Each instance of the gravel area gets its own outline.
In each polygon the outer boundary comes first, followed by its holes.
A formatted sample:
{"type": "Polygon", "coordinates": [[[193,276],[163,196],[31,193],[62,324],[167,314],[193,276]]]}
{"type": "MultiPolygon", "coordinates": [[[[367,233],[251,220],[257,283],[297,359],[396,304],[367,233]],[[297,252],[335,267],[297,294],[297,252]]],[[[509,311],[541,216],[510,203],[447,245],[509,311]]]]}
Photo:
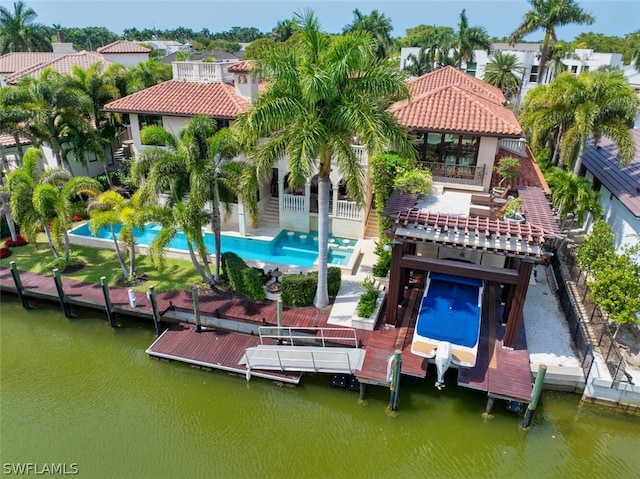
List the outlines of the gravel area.
{"type": "Polygon", "coordinates": [[[570,367],[580,367],[580,362],[573,349],[571,337],[564,313],[555,294],[550,290],[545,271],[543,266],[535,265],[525,303],[523,314],[528,347],[531,363],[570,367]]]}

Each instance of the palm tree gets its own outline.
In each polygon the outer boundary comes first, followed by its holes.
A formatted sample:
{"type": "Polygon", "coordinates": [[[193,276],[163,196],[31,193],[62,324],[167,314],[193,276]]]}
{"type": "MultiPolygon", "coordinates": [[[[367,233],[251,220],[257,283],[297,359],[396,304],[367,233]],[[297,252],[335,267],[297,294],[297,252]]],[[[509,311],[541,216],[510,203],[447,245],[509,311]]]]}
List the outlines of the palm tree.
{"type": "Polygon", "coordinates": [[[277,42],[285,42],[291,37],[298,31],[299,25],[296,19],[284,19],[286,20],[278,21],[276,26],[269,35],[269,38],[277,42]]]}
{"type": "Polygon", "coordinates": [[[375,40],[377,44],[376,56],[379,61],[386,57],[388,51],[392,44],[392,40],[390,33],[393,28],[390,19],[377,10],[373,10],[369,15],[363,14],[357,9],[353,10],[354,18],[353,23],[348,25],[343,28],[343,33],[347,33],[357,31],[365,31],[370,33],[375,40]]]}
{"type": "Polygon", "coordinates": [[[318,179],[318,236],[319,250],[318,283],[315,305],[320,308],[328,305],[327,278],[329,207],[329,177],[332,167],[336,167],[346,180],[348,190],[356,201],[362,202],[365,172],[349,143],[350,137],[358,136],[370,156],[392,146],[401,154],[411,158],[415,153],[405,131],[387,110],[392,102],[409,97],[402,73],[385,62],[376,61],[377,44],[369,33],[358,30],[333,39],[321,31],[319,23],[311,10],[297,16],[301,19],[300,40],[288,49],[266,49],[256,62],[256,72],[270,85],[253,106],[234,123],[251,154],[255,156],[259,178],[267,178],[280,157],[287,156],[290,187],[301,187],[317,173],[318,179]]]}
{"type": "Polygon", "coordinates": [[[13,13],[3,6],[0,6],[0,55],[14,51],[22,52],[35,51],[52,51],[51,42],[44,26],[35,22],[37,15],[34,10],[28,7],[20,0],[13,4],[13,13]]]}
{"type": "Polygon", "coordinates": [[[462,67],[462,62],[469,63],[474,61],[474,57],[473,50],[481,49],[487,51],[488,54],[491,49],[491,40],[484,27],[477,26],[469,27],[466,10],[462,9],[460,13],[460,23],[458,23],[458,31],[453,33],[445,42],[445,46],[454,49],[453,57],[456,68],[462,67]]]}
{"type": "Polygon", "coordinates": [[[5,217],[10,233],[10,236],[13,241],[17,241],[17,235],[16,226],[11,213],[10,198],[10,193],[8,189],[5,185],[0,185],[0,218],[5,217]]]}
{"type": "Polygon", "coordinates": [[[631,61],[634,65],[637,71],[640,71],[640,41],[635,47],[632,53],[631,57],[631,61]]]}
{"type": "Polygon", "coordinates": [[[94,195],[101,189],[100,184],[94,179],[86,177],[71,178],[69,172],[61,168],[53,168],[42,171],[37,162],[42,159],[42,152],[35,148],[29,148],[25,153],[21,167],[11,172],[8,177],[7,184],[10,195],[11,211],[16,221],[21,227],[23,234],[28,241],[35,244],[40,229],[44,230],[53,255],[56,260],[63,259],[64,263],[68,264],[70,257],[70,245],[67,233],[72,215],[72,199],[81,193],[88,192],[94,195]]]}
{"type": "Polygon", "coordinates": [[[588,179],[555,167],[549,177],[549,185],[552,191],[552,201],[561,219],[561,228],[571,226],[567,224],[568,215],[573,214],[573,218],[571,224],[576,221],[580,224],[582,224],[587,213],[591,213],[594,218],[598,219],[603,215],[603,210],[598,200],[600,195],[593,190],[592,182],[588,179]]]}
{"type": "Polygon", "coordinates": [[[137,92],[171,79],[172,77],[172,71],[171,66],[155,60],[150,60],[138,64],[128,70],[127,79],[127,93],[129,94],[137,92]]]}
{"type": "Polygon", "coordinates": [[[156,262],[160,265],[160,252],[177,233],[176,225],[180,227],[187,237],[190,254],[196,268],[206,282],[212,285],[219,281],[221,249],[221,206],[227,216],[231,211],[231,205],[236,195],[243,203],[251,221],[257,220],[257,202],[255,196],[257,185],[254,170],[244,163],[232,161],[241,150],[230,129],[217,130],[216,122],[208,116],[196,116],[177,137],[158,126],[149,126],[142,130],[141,137],[145,143],[168,145],[164,147],[150,147],[144,150],[134,164],[134,175],[147,177],[141,191],[147,197],[157,196],[161,193],[169,191],[166,203],[167,209],[161,216],[164,228],[152,250],[156,262]],[[201,228],[207,223],[207,218],[211,223],[215,237],[215,273],[211,274],[201,228]],[[201,213],[208,204],[211,210],[209,218],[201,213]],[[193,251],[197,252],[204,265],[199,264],[193,251]]]}
{"type": "Polygon", "coordinates": [[[129,282],[133,281],[136,276],[135,243],[134,228],[143,228],[145,222],[152,218],[152,210],[143,203],[140,191],[136,193],[128,200],[115,190],[109,190],[99,195],[89,206],[90,218],[90,229],[95,236],[101,228],[109,228],[111,232],[117,257],[125,280],[129,282]],[[119,241],[123,242],[128,248],[129,266],[126,265],[124,256],[121,251],[119,241]],[[117,234],[115,229],[119,224],[121,228],[117,234]]]}
{"type": "Polygon", "coordinates": [[[563,73],[559,77],[566,77],[571,84],[564,92],[564,96],[571,112],[573,121],[564,134],[560,148],[560,157],[565,164],[574,165],[573,170],[575,174],[579,174],[587,139],[592,135],[596,143],[603,134],[612,139],[617,146],[621,167],[625,167],[635,154],[635,145],[630,130],[636,117],[639,101],[633,89],[619,70],[609,72],[586,72],[576,77],[570,73],[563,73]]]}
{"type": "Polygon", "coordinates": [[[68,166],[68,159],[62,155],[62,145],[65,141],[67,128],[72,128],[78,131],[88,131],[90,127],[90,121],[91,99],[82,91],[67,84],[67,80],[59,73],[50,68],[46,68],[38,78],[26,77],[21,80],[16,87],[9,88],[0,98],[3,106],[13,111],[20,110],[29,112],[29,117],[22,123],[20,127],[28,137],[35,139],[37,144],[47,143],[54,153],[58,166],[62,166],[64,160],[68,166]]]}
{"type": "Polygon", "coordinates": [[[512,44],[518,42],[526,35],[542,28],[545,33],[538,71],[538,77],[542,83],[544,76],[545,66],[550,57],[550,49],[557,40],[556,32],[556,28],[571,24],[592,24],[595,20],[591,14],[585,11],[573,0],[527,0],[533,8],[525,13],[522,22],[509,37],[508,41],[512,44]]]}
{"type": "Polygon", "coordinates": [[[522,82],[522,74],[524,71],[524,66],[519,62],[516,54],[509,53],[497,52],[493,57],[491,61],[486,65],[483,80],[488,83],[501,89],[507,99],[511,98],[519,89],[522,82]]]}

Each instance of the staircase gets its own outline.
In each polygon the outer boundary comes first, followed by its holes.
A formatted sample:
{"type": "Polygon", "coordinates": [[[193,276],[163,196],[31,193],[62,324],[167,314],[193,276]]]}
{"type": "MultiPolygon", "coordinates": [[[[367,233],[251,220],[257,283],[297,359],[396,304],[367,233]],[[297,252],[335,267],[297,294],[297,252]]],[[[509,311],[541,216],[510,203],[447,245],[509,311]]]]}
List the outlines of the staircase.
{"type": "Polygon", "coordinates": [[[270,197],[266,208],[260,215],[260,224],[264,226],[275,226],[279,225],[279,203],[278,198],[274,197],[270,197]]]}
{"type": "Polygon", "coordinates": [[[112,153],[113,158],[116,162],[120,162],[126,158],[130,158],[131,154],[131,150],[130,146],[134,143],[130,140],[124,140],[116,150],[112,153]]]}
{"type": "Polygon", "coordinates": [[[378,215],[372,207],[368,216],[366,224],[364,238],[367,239],[378,239],[378,215]]]}

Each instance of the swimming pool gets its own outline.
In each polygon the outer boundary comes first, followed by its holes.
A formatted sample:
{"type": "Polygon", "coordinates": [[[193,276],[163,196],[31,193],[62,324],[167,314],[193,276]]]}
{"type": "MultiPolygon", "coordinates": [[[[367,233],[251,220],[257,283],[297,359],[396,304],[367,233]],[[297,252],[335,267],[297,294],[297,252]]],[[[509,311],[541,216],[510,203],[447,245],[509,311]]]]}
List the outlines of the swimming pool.
{"type": "MultiPolygon", "coordinates": [[[[318,255],[318,244],[317,233],[305,233],[283,230],[270,241],[260,239],[227,235],[221,235],[221,249],[223,253],[229,251],[234,252],[244,259],[297,266],[308,268],[313,267],[318,255]]],[[[329,236],[329,245],[328,264],[338,266],[348,265],[354,251],[356,240],[329,236]]],[[[134,229],[134,236],[138,245],[147,246],[151,244],[161,229],[161,225],[154,223],[148,223],[143,230],[134,229]]],[[[96,237],[90,232],[88,222],[70,231],[71,235],[112,240],[111,230],[102,227],[96,237]]],[[[184,251],[188,251],[186,239],[183,233],[179,232],[173,240],[169,243],[168,248],[184,251]]],[[[210,254],[215,252],[215,235],[206,231],[204,235],[205,244],[210,254]]],[[[117,236],[121,228],[117,225],[114,229],[117,236]]]]}

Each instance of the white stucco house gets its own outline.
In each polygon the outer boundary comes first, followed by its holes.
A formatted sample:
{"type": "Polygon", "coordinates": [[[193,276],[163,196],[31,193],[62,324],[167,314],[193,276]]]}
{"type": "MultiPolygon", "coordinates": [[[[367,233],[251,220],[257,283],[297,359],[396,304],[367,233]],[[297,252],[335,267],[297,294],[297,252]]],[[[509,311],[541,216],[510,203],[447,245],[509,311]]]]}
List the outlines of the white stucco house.
{"type": "MultiPolygon", "coordinates": [[[[474,50],[474,61],[462,64],[462,69],[472,76],[482,79],[484,75],[486,65],[492,61],[492,57],[498,52],[515,54],[519,62],[525,67],[522,76],[522,87],[520,93],[520,98],[524,98],[527,92],[540,84],[548,84],[556,75],[552,63],[548,63],[543,79],[539,78],[538,73],[542,44],[524,43],[517,43],[513,45],[506,43],[493,43],[489,54],[484,50],[474,50]]],[[[622,54],[616,53],[601,53],[588,49],[575,49],[572,55],[567,55],[562,61],[569,71],[577,75],[584,71],[595,70],[603,66],[623,67],[622,54]]],[[[416,47],[406,47],[401,49],[400,62],[401,70],[412,63],[412,59],[408,56],[412,54],[417,58],[420,49],[416,47]]]]}
{"type": "Polygon", "coordinates": [[[583,156],[583,166],[585,170],[585,176],[593,181],[594,188],[601,193],[600,201],[604,210],[604,219],[611,227],[616,236],[616,247],[620,248],[623,244],[640,244],[640,198],[640,129],[634,128],[632,132],[636,147],[636,152],[635,156],[627,167],[621,168],[616,146],[608,137],[603,137],[596,146],[590,140],[583,156]]]}
{"type": "MultiPolygon", "coordinates": [[[[517,148],[522,146],[522,131],[512,111],[504,106],[506,101],[501,91],[455,68],[447,67],[408,82],[412,100],[399,102],[390,109],[399,121],[416,137],[420,163],[432,169],[435,182],[443,186],[471,192],[489,191],[493,166],[499,147],[511,143],[517,148]]],[[[199,114],[206,114],[216,119],[220,127],[228,127],[244,109],[249,107],[264,86],[251,72],[249,62],[173,62],[173,79],[105,105],[105,111],[129,114],[131,151],[134,155],[145,147],[140,141],[140,129],[149,124],[158,124],[175,133],[186,126],[192,117],[199,114]]],[[[304,232],[317,231],[317,178],[311,178],[302,190],[290,191],[287,179],[287,160],[281,159],[273,170],[270,178],[261,185],[258,196],[262,216],[276,222],[280,228],[304,232]]],[[[358,239],[364,237],[372,202],[372,191],[369,187],[363,209],[350,199],[345,184],[336,168],[331,176],[330,232],[336,236],[358,239]]],[[[236,204],[224,227],[236,228],[242,233],[249,230],[241,204],[236,204]]],[[[354,147],[365,169],[368,163],[364,148],[354,143],[354,147]]]]}

